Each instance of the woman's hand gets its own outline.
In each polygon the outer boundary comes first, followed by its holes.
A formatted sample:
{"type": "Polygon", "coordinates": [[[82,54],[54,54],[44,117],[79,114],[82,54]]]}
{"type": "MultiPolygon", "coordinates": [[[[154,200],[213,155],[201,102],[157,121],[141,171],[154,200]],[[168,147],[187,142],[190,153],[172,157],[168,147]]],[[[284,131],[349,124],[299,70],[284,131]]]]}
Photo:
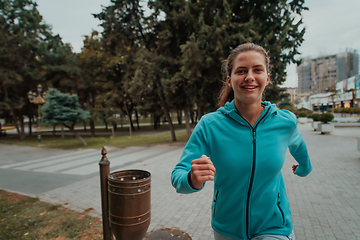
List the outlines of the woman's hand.
{"type": "Polygon", "coordinates": [[[193,160],[191,164],[191,180],[192,184],[195,189],[201,189],[206,181],[213,181],[216,170],[213,164],[210,160],[206,155],[202,155],[201,158],[193,160]]]}
{"type": "Polygon", "coordinates": [[[292,167],[293,173],[296,174],[295,171],[298,166],[298,164],[294,164],[292,167]]]}

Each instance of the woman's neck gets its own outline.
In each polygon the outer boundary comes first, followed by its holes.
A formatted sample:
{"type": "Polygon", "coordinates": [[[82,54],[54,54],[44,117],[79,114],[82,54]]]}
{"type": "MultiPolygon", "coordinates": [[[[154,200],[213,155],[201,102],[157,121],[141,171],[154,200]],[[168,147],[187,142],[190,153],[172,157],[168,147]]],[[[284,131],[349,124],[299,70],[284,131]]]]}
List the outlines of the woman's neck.
{"type": "Polygon", "coordinates": [[[253,126],[261,115],[264,109],[264,107],[259,102],[252,104],[244,104],[238,103],[237,105],[235,101],[235,106],[240,115],[252,126],[253,126]]]}

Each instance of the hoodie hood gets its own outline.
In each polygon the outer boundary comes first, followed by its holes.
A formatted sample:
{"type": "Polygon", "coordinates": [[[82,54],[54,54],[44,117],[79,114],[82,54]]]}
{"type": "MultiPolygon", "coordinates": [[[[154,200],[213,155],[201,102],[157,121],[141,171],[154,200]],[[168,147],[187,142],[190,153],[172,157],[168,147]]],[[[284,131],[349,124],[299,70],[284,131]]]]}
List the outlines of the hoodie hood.
{"type": "MultiPolygon", "coordinates": [[[[243,125],[248,124],[244,118],[239,114],[235,106],[234,101],[233,99],[231,102],[227,102],[224,106],[219,108],[217,111],[223,114],[228,117],[230,117],[237,121],[243,125]]],[[[264,106],[264,110],[262,114],[259,118],[258,121],[261,119],[265,122],[268,119],[273,116],[277,114],[278,108],[277,110],[276,104],[272,104],[271,102],[267,101],[263,101],[260,103],[264,106]]]]}

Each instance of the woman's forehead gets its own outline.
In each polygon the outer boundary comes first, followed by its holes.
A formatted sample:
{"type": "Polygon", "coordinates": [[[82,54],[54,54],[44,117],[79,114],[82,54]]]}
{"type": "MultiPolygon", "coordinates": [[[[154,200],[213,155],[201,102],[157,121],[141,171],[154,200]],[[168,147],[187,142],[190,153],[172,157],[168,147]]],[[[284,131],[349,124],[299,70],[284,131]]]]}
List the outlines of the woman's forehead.
{"type": "Polygon", "coordinates": [[[253,50],[249,51],[248,51],[240,53],[238,55],[235,59],[235,64],[233,65],[241,65],[245,64],[247,65],[249,64],[259,66],[257,65],[266,67],[266,63],[265,58],[262,54],[256,51],[251,51],[253,50]]]}

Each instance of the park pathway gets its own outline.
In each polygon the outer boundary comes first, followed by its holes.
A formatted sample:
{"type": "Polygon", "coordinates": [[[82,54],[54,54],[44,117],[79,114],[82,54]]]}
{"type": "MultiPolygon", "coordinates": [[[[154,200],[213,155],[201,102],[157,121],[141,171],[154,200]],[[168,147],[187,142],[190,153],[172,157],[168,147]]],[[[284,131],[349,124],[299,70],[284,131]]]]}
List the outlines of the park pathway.
{"type": "MultiPolygon", "coordinates": [[[[323,135],[313,131],[309,123],[298,126],[306,142],[314,170],[305,179],[292,175],[291,166],[296,161],[287,152],[283,173],[290,202],[294,224],[295,235],[297,240],[356,240],[360,238],[360,154],[357,150],[357,139],[360,135],[360,128],[336,128],[331,135],[323,135]]],[[[56,204],[61,204],[71,209],[82,212],[86,210],[93,216],[101,216],[99,168],[98,164],[101,158],[100,149],[91,149],[75,151],[66,151],[4,145],[0,145],[0,188],[38,197],[42,200],[56,204]]],[[[108,148],[108,156],[110,163],[111,171],[126,169],[142,169],[152,172],[152,215],[149,230],[165,228],[178,228],[188,233],[195,240],[213,240],[212,230],[210,224],[211,214],[210,210],[213,190],[213,183],[209,182],[201,192],[189,195],[177,194],[170,184],[170,175],[173,168],[178,161],[183,150],[184,144],[170,144],[146,147],[108,148]]]]}

